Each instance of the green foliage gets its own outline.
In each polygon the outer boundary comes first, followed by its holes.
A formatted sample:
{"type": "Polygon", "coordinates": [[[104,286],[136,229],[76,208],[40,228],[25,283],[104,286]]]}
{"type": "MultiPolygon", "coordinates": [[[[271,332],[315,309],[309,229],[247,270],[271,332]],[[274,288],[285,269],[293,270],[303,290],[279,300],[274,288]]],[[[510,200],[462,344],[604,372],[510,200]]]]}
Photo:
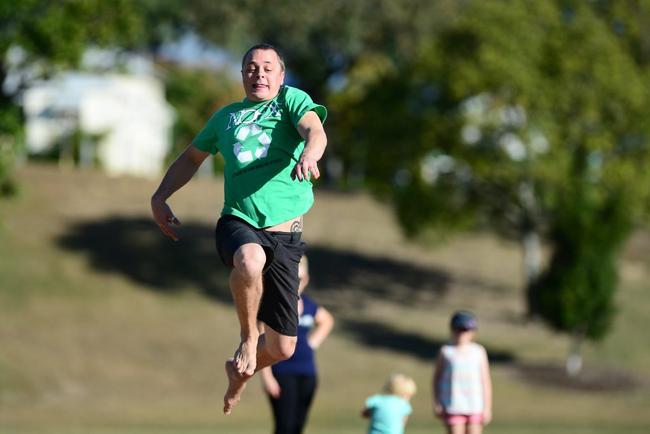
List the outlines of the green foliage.
{"type": "Polygon", "coordinates": [[[628,3],[627,13],[603,12],[586,3],[561,1],[531,2],[512,0],[497,2],[469,2],[455,21],[435,38],[422,42],[418,54],[409,65],[366,72],[360,63],[350,74],[351,84],[331,99],[342,120],[339,126],[341,138],[355,148],[346,164],[365,168],[366,182],[381,195],[393,198],[401,224],[410,236],[429,228],[464,229],[472,222],[488,224],[503,234],[521,239],[527,232],[536,232],[557,246],[555,256],[540,288],[554,292],[537,296],[539,312],[555,326],[568,332],[583,326],[591,338],[601,337],[610,321],[612,296],[616,284],[615,263],[617,249],[632,225],[645,219],[650,196],[648,128],[644,119],[650,99],[647,71],[631,43],[642,38],[610,25],[613,15],[621,19],[635,17],[628,31],[635,32],[636,4],[628,3]],[[561,320],[552,315],[554,306],[560,311],[561,320]]]}
{"type": "Polygon", "coordinates": [[[650,64],[650,34],[648,23],[650,20],[650,1],[646,0],[639,0],[622,2],[615,0],[596,0],[591,2],[594,10],[611,29],[623,45],[627,47],[637,63],[646,67],[650,64]]]}
{"type": "Polygon", "coordinates": [[[0,103],[0,198],[14,195],[17,190],[17,186],[11,175],[11,169],[15,161],[18,147],[21,142],[22,128],[20,121],[20,115],[19,108],[15,106],[3,107],[0,103]]]}
{"type": "MultiPolygon", "coordinates": [[[[243,91],[240,82],[227,71],[220,71],[193,69],[185,69],[170,66],[165,70],[166,93],[167,100],[174,106],[176,113],[173,136],[173,146],[168,154],[170,158],[175,158],[193,139],[201,130],[207,121],[216,110],[236,100],[243,98],[243,91]]],[[[215,159],[216,171],[222,171],[222,159],[215,159]]]]}
{"type": "Polygon", "coordinates": [[[419,39],[431,34],[455,14],[457,2],[449,0],[432,2],[428,0],[316,0],[307,2],[299,0],[246,0],[217,2],[210,0],[196,0],[189,2],[175,0],[188,22],[195,26],[202,35],[212,41],[240,53],[255,43],[266,42],[276,45],[284,51],[288,66],[297,82],[317,100],[326,95],[327,82],[335,75],[344,73],[362,56],[371,53],[384,53],[396,60],[410,58],[419,39]]]}
{"type": "MultiPolygon", "coordinates": [[[[379,59],[387,69],[395,64],[408,62],[415,53],[420,39],[429,37],[455,15],[458,6],[455,1],[401,0],[382,0],[369,2],[364,0],[271,1],[245,0],[230,2],[165,0],[161,1],[139,0],[138,4],[147,12],[147,20],[152,21],[153,43],[189,28],[195,29],[206,39],[240,54],[253,44],[263,41],[274,44],[283,51],[291,80],[307,91],[316,101],[324,102],[333,78],[343,80],[350,69],[370,58],[379,59]]],[[[333,139],[328,153],[349,161],[359,161],[353,147],[333,139]]],[[[333,130],[340,120],[335,111],[331,109],[328,124],[333,130]]],[[[363,167],[353,167],[344,163],[347,172],[363,172],[363,167]]],[[[197,108],[206,104],[197,99],[197,108]]],[[[352,174],[345,179],[354,178],[352,174]]]]}
{"type": "Polygon", "coordinates": [[[558,210],[552,236],[555,245],[550,265],[544,274],[528,290],[529,301],[534,308],[551,326],[558,330],[593,339],[602,339],[610,327],[614,313],[613,299],[617,284],[616,256],[622,243],[630,233],[631,225],[625,196],[611,196],[602,201],[586,182],[581,188],[566,190],[562,201],[564,206],[558,210]]]}
{"type": "Polygon", "coordinates": [[[11,5],[5,1],[0,9],[0,20],[3,24],[3,31],[0,37],[0,60],[4,62],[4,54],[11,44],[16,44],[23,48],[34,60],[44,60],[51,64],[70,66],[76,65],[85,48],[93,44],[97,45],[134,46],[142,37],[143,27],[137,11],[128,0],[115,0],[108,2],[100,0],[62,0],[55,2],[44,0],[25,0],[11,5]]]}
{"type": "MultiPolygon", "coordinates": [[[[44,0],[22,0],[18,2],[0,1],[0,83],[4,83],[8,71],[7,52],[12,46],[20,46],[25,54],[24,65],[39,66],[36,70],[43,75],[47,75],[57,68],[75,66],[78,62],[85,48],[91,45],[133,47],[142,39],[143,27],[139,10],[133,7],[129,0],[62,0],[55,2],[44,0]]],[[[8,95],[0,90],[0,191],[9,193],[15,190],[10,174],[15,157],[22,142],[22,125],[19,110],[13,100],[14,95],[8,95]]]]}

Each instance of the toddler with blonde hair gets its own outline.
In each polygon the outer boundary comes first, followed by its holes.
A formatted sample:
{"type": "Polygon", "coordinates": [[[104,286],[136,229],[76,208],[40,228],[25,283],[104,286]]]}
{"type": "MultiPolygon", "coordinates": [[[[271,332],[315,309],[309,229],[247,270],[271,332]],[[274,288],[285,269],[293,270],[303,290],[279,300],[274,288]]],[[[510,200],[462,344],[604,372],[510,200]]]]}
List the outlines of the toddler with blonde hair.
{"type": "Polygon", "coordinates": [[[412,411],[410,400],[417,390],[416,384],[413,379],[402,374],[397,373],[391,375],[383,388],[382,393],[370,396],[366,401],[362,416],[370,419],[368,434],[403,434],[408,418],[412,411]]]}

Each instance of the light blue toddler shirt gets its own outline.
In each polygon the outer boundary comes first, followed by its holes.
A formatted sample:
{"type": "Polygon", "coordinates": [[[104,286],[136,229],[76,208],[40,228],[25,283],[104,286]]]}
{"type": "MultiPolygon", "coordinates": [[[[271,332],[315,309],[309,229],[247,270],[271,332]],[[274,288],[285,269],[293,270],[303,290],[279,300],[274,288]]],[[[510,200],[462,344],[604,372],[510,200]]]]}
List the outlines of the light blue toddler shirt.
{"type": "Polygon", "coordinates": [[[412,411],[412,407],[408,401],[396,395],[388,395],[379,394],[371,396],[367,399],[365,405],[371,412],[368,434],[404,434],[404,417],[410,415],[412,411]]]}

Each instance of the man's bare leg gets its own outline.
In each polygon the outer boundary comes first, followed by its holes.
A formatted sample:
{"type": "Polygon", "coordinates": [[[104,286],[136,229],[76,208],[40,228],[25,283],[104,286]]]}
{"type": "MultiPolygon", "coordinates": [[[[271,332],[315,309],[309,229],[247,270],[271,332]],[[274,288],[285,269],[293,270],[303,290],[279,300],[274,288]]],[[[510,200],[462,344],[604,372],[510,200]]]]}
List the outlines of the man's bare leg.
{"type": "MultiPolygon", "coordinates": [[[[281,335],[274,331],[270,330],[260,336],[258,342],[256,365],[255,372],[256,372],[279,361],[291,357],[295,348],[296,337],[287,336],[281,335]]],[[[224,406],[223,410],[224,414],[229,415],[240,400],[247,381],[253,376],[239,374],[235,368],[233,359],[225,362],[225,369],[229,384],[226,392],[224,396],[224,406]]]]}
{"type": "Polygon", "coordinates": [[[254,374],[256,365],[256,355],[258,343],[259,332],[257,328],[257,314],[263,290],[262,281],[262,273],[266,258],[263,248],[257,244],[250,243],[242,245],[236,252],[233,259],[234,267],[230,275],[230,287],[240,324],[240,335],[241,341],[233,356],[232,367],[239,375],[250,376],[254,374]]]}

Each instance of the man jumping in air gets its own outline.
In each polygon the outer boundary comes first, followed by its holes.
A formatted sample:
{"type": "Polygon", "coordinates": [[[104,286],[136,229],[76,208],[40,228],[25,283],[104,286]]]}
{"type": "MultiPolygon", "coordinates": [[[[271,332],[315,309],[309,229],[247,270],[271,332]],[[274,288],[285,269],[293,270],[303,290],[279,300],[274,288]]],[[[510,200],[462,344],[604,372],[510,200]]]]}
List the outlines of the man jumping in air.
{"type": "Polygon", "coordinates": [[[325,107],[314,103],[308,94],[298,89],[284,85],[285,71],[284,61],[277,49],[267,44],[259,44],[250,48],[242,59],[242,80],[246,97],[217,111],[208,121],[202,130],[171,165],[151,199],[153,217],[164,234],[177,241],[173,226],[181,224],[165,201],[188,182],[208,155],[220,152],[225,160],[224,177],[225,201],[216,228],[216,247],[223,263],[231,268],[230,285],[240,324],[241,341],[232,358],[226,361],[225,368],[229,383],[224,399],[224,413],[229,414],[240,399],[246,383],[254,373],[281,360],[291,357],[295,349],[298,319],[298,265],[305,251],[305,243],[301,241],[304,215],[314,203],[311,178],[319,178],[318,162],[326,149],[327,138],[322,125],[327,115],[325,107]],[[265,324],[265,333],[260,335],[257,326],[258,319],[265,324]]]}

